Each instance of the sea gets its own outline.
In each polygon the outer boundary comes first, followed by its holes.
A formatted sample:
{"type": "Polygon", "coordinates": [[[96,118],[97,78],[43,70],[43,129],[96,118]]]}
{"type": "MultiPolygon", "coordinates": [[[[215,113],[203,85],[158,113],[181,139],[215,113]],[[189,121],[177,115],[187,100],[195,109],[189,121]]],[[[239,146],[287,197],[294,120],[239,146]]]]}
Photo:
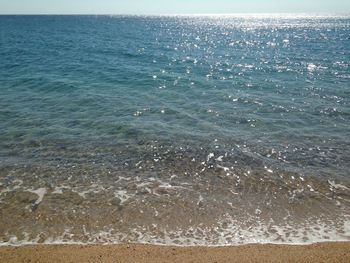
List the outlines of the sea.
{"type": "Polygon", "coordinates": [[[350,241],[350,15],[276,14],[237,14],[233,15],[116,16],[112,15],[66,16],[0,16],[0,245],[55,244],[108,244],[131,243],[188,246],[220,246],[253,243],[302,244],[327,241],[350,241]]]}

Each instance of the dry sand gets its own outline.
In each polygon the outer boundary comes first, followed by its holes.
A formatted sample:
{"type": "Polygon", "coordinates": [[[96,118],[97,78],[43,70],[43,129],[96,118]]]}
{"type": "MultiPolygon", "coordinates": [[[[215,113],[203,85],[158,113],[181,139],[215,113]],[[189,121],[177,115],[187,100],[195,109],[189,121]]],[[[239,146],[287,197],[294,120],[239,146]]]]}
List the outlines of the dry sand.
{"type": "Polygon", "coordinates": [[[85,246],[73,245],[46,245],[15,247],[0,247],[0,263],[4,262],[8,263],[15,262],[63,262],[67,263],[90,262],[150,262],[154,263],[161,262],[198,262],[202,263],[207,262],[213,263],[236,262],[339,262],[350,263],[350,242],[341,242],[337,243],[325,243],[303,246],[277,245],[249,245],[226,247],[175,247],[143,245],[89,245],[85,246]]]}

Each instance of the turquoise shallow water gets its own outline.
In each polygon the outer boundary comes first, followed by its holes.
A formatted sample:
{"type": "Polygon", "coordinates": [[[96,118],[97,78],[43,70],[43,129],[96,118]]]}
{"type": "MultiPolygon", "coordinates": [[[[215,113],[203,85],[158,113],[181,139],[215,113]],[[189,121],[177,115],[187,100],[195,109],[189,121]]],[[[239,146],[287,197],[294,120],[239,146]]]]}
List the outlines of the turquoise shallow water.
{"type": "Polygon", "coordinates": [[[350,19],[346,16],[247,15],[243,16],[163,16],[159,17],[125,16],[0,16],[0,206],[2,212],[0,234],[4,244],[29,242],[138,242],[215,245],[254,242],[306,242],[349,239],[350,101],[350,19]]]}

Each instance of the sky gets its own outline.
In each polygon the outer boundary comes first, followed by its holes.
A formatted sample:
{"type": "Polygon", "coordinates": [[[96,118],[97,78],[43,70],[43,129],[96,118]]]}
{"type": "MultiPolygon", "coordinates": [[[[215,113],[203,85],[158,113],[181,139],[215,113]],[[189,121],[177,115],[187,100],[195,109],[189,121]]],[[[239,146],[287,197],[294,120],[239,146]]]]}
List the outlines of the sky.
{"type": "Polygon", "coordinates": [[[0,14],[209,14],[232,13],[308,13],[350,13],[350,0],[0,0],[0,14]]]}

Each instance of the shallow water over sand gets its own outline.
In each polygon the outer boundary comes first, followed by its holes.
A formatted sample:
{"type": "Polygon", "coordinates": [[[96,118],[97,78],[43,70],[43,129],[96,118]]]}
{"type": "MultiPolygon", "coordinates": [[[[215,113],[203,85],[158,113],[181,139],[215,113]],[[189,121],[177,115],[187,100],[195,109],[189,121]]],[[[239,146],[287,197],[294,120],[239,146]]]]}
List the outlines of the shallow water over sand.
{"type": "Polygon", "coordinates": [[[350,239],[350,152],[349,17],[286,16],[265,17],[217,16],[165,17],[77,16],[0,16],[0,25],[0,181],[0,244],[51,243],[109,243],[130,242],[187,245],[223,245],[247,243],[305,243],[350,239]]]}

